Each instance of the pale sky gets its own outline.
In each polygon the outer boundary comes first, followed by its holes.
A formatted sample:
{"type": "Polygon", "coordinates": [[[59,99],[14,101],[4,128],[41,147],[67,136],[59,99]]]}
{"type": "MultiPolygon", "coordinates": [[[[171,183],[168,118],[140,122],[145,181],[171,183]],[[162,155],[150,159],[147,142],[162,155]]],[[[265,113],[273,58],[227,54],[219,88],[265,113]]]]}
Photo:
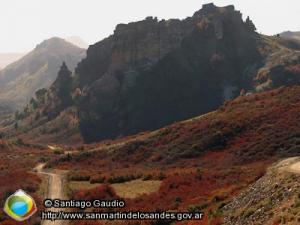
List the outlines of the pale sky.
{"type": "Polygon", "coordinates": [[[257,26],[259,32],[266,34],[275,34],[287,30],[300,31],[300,0],[200,0],[97,0],[0,0],[0,52],[22,52],[31,50],[39,43],[46,39],[54,36],[63,37],[76,35],[84,39],[87,43],[92,44],[99,41],[112,33],[118,23],[126,23],[143,19],[148,16],[155,16],[161,19],[178,18],[182,19],[188,16],[192,16],[194,12],[200,9],[204,3],[213,2],[218,6],[222,6],[232,4],[243,13],[244,17],[249,15],[257,26]]]}

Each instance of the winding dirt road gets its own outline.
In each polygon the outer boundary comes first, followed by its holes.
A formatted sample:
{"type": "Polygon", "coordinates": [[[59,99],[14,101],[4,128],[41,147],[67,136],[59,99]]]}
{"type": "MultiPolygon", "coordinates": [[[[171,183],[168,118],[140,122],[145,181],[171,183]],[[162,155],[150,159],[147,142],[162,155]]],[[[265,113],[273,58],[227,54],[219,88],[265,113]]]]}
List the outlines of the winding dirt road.
{"type": "MultiPolygon", "coordinates": [[[[62,175],[52,172],[48,172],[44,171],[44,168],[45,164],[40,164],[35,167],[35,171],[40,174],[45,175],[49,177],[48,187],[47,194],[46,198],[53,199],[65,199],[64,193],[63,190],[63,179],[62,175]]],[[[55,220],[57,221],[44,220],[42,223],[42,225],[65,225],[69,223],[67,221],[55,220]]],[[[56,212],[60,210],[55,208],[50,208],[49,211],[56,212]]]]}

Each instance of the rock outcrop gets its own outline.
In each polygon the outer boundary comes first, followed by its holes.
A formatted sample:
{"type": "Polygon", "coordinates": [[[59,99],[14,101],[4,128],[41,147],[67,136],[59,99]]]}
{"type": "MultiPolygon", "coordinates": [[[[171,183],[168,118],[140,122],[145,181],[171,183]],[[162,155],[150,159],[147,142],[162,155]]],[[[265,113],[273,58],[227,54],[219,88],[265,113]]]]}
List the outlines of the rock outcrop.
{"type": "MultiPolygon", "coordinates": [[[[282,47],[279,43],[275,49],[268,37],[261,36],[255,32],[255,27],[250,18],[244,21],[240,12],[235,10],[234,6],[218,7],[212,4],[207,4],[192,16],[182,20],[173,19],[160,21],[153,17],[149,17],[142,21],[126,24],[121,24],[116,27],[113,35],[89,47],[86,58],[81,61],[77,66],[70,82],[72,100],[72,104],[66,104],[66,108],[72,105],[77,109],[80,131],[86,142],[90,142],[133,134],[141,131],[156,129],[176,121],[185,119],[214,110],[226,101],[239,95],[241,90],[252,91],[256,89],[265,90],[282,84],[281,77],[276,84],[264,83],[273,79],[271,73],[266,73],[261,76],[257,76],[257,71],[264,66],[269,72],[270,66],[266,66],[272,59],[274,52],[278,52],[278,58],[282,58],[282,47]]],[[[39,109],[44,108],[51,102],[55,105],[57,101],[50,98],[47,104],[39,103],[39,109]]],[[[286,49],[285,51],[295,53],[291,50],[286,49]]],[[[53,116],[59,116],[57,111],[53,116]]],[[[295,61],[291,66],[299,62],[295,61]]]]}
{"type": "Polygon", "coordinates": [[[247,82],[243,75],[245,67],[259,62],[260,55],[256,45],[257,33],[248,30],[240,12],[235,10],[233,6],[223,7],[222,8],[209,4],[185,20],[165,20],[159,21],[155,18],[149,17],[142,21],[117,26],[113,35],[89,48],[85,59],[79,64],[75,72],[75,76],[82,93],[77,102],[81,124],[82,132],[87,141],[91,141],[131,134],[147,129],[155,129],[174,121],[188,118],[217,108],[224,100],[224,95],[234,97],[237,93],[227,93],[229,89],[224,86],[230,86],[232,91],[245,86],[247,82]]]}
{"type": "Polygon", "coordinates": [[[299,224],[299,219],[294,215],[298,215],[300,204],[299,180],[300,182],[299,171],[292,171],[288,168],[298,162],[299,164],[299,158],[295,157],[283,160],[269,168],[267,174],[265,175],[253,184],[246,190],[235,198],[225,206],[223,208],[224,220],[224,224],[233,225],[268,224],[266,225],[285,223],[284,221],[290,221],[286,224],[299,224]]]}

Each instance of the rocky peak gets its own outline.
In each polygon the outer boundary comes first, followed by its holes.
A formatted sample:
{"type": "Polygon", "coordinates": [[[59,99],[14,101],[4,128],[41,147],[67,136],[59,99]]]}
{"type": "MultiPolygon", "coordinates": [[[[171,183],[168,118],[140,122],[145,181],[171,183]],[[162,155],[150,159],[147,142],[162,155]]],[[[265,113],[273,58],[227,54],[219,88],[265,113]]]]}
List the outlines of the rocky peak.
{"type": "Polygon", "coordinates": [[[183,20],[176,19],[164,20],[159,20],[155,17],[148,17],[144,20],[130,23],[117,25],[113,35],[91,46],[87,52],[87,57],[83,62],[78,65],[76,72],[78,75],[82,87],[89,83],[93,82],[106,74],[114,74],[120,71],[129,71],[144,70],[150,67],[182,44],[183,39],[197,29],[199,30],[210,38],[215,38],[221,40],[224,36],[224,30],[231,26],[243,27],[242,14],[231,5],[224,7],[218,7],[213,4],[205,4],[202,9],[195,13],[193,17],[190,17],[183,20]],[[83,72],[86,75],[82,76],[83,72]],[[91,70],[91,64],[93,69],[91,70]]]}
{"type": "Polygon", "coordinates": [[[213,34],[213,36],[209,35],[209,38],[215,38],[219,40],[223,39],[225,30],[232,30],[230,29],[241,30],[243,33],[244,23],[240,11],[237,11],[233,5],[229,5],[224,7],[218,7],[211,3],[203,5],[202,9],[201,9],[194,14],[192,18],[194,22],[200,30],[206,33],[213,34]]]}
{"type": "Polygon", "coordinates": [[[209,3],[207,4],[203,4],[202,6],[202,10],[200,10],[204,13],[202,14],[208,14],[216,11],[217,9],[217,7],[213,4],[215,3],[209,3]]]}
{"type": "Polygon", "coordinates": [[[53,89],[51,90],[56,90],[56,92],[61,92],[62,89],[68,89],[69,85],[70,87],[71,79],[71,72],[68,68],[65,62],[63,62],[62,67],[61,65],[60,69],[58,73],[58,76],[56,80],[53,84],[51,88],[53,89]]]}
{"type": "Polygon", "coordinates": [[[87,58],[80,63],[76,69],[76,73],[79,74],[79,79],[82,85],[92,82],[108,73],[113,74],[119,71],[146,69],[155,63],[164,56],[180,46],[182,40],[192,31],[194,27],[191,22],[183,21],[176,19],[159,21],[156,17],[147,17],[145,20],[134,22],[127,24],[121,24],[117,25],[113,35],[90,47],[87,52],[87,58]],[[91,64],[93,64],[93,70],[89,70],[88,76],[81,77],[81,73],[86,73],[89,69],[91,64]]]}
{"type": "Polygon", "coordinates": [[[60,73],[64,72],[65,71],[69,71],[67,66],[65,62],[63,62],[61,68],[60,69],[60,73]]]}
{"type": "Polygon", "coordinates": [[[210,4],[204,4],[200,10],[195,13],[193,17],[202,19],[203,17],[210,16],[214,14],[224,14],[222,15],[229,14],[234,14],[240,16],[242,16],[241,15],[240,11],[235,10],[235,9],[234,5],[230,5],[222,7],[215,6],[213,3],[208,3],[210,4]]]}
{"type": "Polygon", "coordinates": [[[253,22],[250,18],[249,16],[248,16],[245,22],[247,27],[249,31],[256,31],[256,27],[253,22]]]}
{"type": "Polygon", "coordinates": [[[36,49],[52,48],[56,48],[62,45],[63,44],[67,43],[66,42],[65,40],[57,37],[54,37],[44,41],[38,45],[37,45],[36,49]]]}
{"type": "Polygon", "coordinates": [[[131,67],[141,66],[143,67],[152,64],[172,50],[178,47],[184,36],[192,30],[192,26],[185,27],[180,20],[164,20],[160,21],[156,18],[148,17],[144,20],[127,24],[121,24],[117,26],[113,36],[112,59],[111,71],[124,69],[124,65],[131,67]]]}
{"type": "Polygon", "coordinates": [[[84,52],[84,50],[67,41],[64,39],[57,37],[52,37],[52,38],[45,40],[42,43],[38,44],[34,50],[36,52],[42,53],[44,52],[51,51],[57,53],[63,52],[69,50],[67,51],[71,51],[84,52]]]}

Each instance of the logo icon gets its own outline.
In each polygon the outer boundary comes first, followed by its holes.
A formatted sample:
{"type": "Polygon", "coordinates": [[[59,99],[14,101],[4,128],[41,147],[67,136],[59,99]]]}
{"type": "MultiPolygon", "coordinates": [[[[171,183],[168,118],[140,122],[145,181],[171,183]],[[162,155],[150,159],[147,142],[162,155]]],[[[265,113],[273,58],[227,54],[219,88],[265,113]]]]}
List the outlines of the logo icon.
{"type": "Polygon", "coordinates": [[[8,216],[17,221],[23,221],[27,219],[33,215],[37,210],[36,204],[33,198],[25,192],[24,191],[20,189],[10,196],[7,199],[5,203],[4,210],[8,216]]]}

